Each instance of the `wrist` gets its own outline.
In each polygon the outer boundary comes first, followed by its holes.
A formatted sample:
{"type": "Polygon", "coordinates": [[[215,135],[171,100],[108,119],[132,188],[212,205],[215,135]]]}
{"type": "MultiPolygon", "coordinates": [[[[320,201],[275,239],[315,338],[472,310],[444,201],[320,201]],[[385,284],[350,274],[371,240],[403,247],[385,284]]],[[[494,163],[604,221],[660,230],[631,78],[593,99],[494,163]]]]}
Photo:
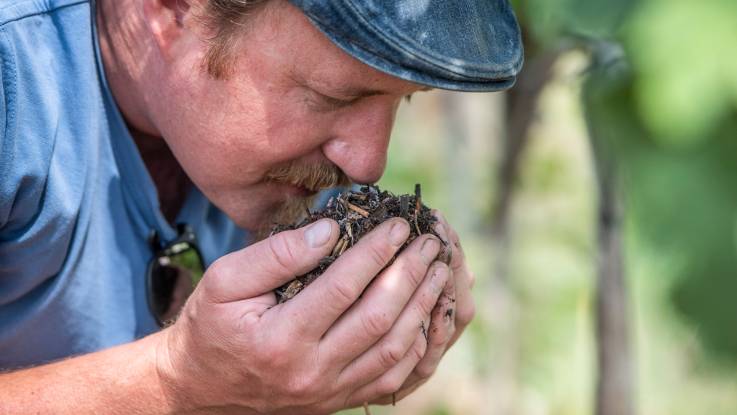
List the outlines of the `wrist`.
{"type": "Polygon", "coordinates": [[[173,354],[174,354],[172,332],[172,326],[159,332],[151,336],[156,338],[156,345],[154,348],[154,363],[156,383],[158,390],[167,409],[168,413],[173,414],[194,412],[200,407],[193,398],[194,394],[192,388],[189,384],[188,378],[176,364],[173,354]]]}

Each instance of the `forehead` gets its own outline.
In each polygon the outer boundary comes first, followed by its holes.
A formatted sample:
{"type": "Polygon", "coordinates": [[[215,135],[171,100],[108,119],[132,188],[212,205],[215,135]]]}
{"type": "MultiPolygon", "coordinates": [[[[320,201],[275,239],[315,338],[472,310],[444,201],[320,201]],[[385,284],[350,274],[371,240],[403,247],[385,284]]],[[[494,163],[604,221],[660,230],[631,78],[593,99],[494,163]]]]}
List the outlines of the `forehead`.
{"type": "Polygon", "coordinates": [[[427,90],[425,86],[406,81],[375,69],[349,55],[337,46],[318,30],[298,8],[283,0],[272,0],[255,17],[246,39],[247,48],[256,47],[262,48],[259,53],[280,63],[279,68],[298,82],[314,84],[348,95],[370,95],[374,93],[407,94],[420,90],[427,90]]]}

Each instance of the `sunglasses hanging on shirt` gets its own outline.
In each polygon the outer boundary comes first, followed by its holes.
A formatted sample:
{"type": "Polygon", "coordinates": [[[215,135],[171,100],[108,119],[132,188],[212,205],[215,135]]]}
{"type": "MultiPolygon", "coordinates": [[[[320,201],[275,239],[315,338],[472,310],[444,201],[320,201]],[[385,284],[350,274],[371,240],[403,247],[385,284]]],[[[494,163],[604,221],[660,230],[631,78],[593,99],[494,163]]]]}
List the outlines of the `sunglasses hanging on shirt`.
{"type": "Polygon", "coordinates": [[[149,238],[149,243],[154,255],[148,265],[146,278],[147,282],[147,299],[149,308],[157,323],[161,328],[173,324],[187,299],[201,279],[205,270],[204,260],[198,247],[196,237],[191,227],[185,224],[177,224],[178,237],[174,240],[165,244],[161,242],[158,232],[154,230],[149,238]]]}

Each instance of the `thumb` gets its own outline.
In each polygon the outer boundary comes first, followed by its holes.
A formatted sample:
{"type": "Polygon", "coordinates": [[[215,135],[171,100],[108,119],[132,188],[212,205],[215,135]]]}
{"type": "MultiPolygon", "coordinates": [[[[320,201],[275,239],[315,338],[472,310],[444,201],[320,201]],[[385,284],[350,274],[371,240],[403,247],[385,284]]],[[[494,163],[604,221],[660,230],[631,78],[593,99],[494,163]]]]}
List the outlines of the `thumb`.
{"type": "Polygon", "coordinates": [[[253,298],[267,293],[300,275],[304,274],[315,268],[323,257],[329,255],[339,236],[339,226],[334,220],[323,219],[305,227],[294,230],[281,232],[246,248],[221,257],[208,268],[201,283],[210,301],[221,303],[230,302],[253,298]]]}

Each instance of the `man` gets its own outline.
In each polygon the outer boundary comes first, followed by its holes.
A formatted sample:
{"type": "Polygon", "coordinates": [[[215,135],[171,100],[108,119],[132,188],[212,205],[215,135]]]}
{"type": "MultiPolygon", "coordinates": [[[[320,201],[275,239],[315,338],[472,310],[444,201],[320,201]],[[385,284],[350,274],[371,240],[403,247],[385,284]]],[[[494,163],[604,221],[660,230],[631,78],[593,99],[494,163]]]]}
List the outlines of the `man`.
{"type": "Polygon", "coordinates": [[[0,154],[0,369],[0,413],[325,413],[370,402],[387,403],[406,396],[426,380],[473,315],[472,276],[465,263],[455,232],[441,217],[437,232],[454,247],[450,266],[435,261],[441,243],[429,234],[414,240],[393,263],[389,261],[408,237],[408,223],[398,219],[383,224],[340,257],[320,278],[292,300],[277,306],[273,290],[312,268],[331,251],[338,238],[338,224],[329,220],[260,240],[247,247],[244,229],[257,232],[276,218],[289,220],[320,190],[349,182],[373,183],[382,175],[394,115],[402,98],[430,87],[487,92],[511,87],[522,60],[518,28],[506,0],[446,1],[174,0],[55,0],[43,1],[0,1],[2,84],[0,154]],[[171,242],[196,234],[207,270],[174,323],[158,331],[174,296],[158,311],[161,299],[152,293],[167,273],[157,272],[181,245],[171,242]],[[173,223],[186,223],[179,234],[173,223]]]}

